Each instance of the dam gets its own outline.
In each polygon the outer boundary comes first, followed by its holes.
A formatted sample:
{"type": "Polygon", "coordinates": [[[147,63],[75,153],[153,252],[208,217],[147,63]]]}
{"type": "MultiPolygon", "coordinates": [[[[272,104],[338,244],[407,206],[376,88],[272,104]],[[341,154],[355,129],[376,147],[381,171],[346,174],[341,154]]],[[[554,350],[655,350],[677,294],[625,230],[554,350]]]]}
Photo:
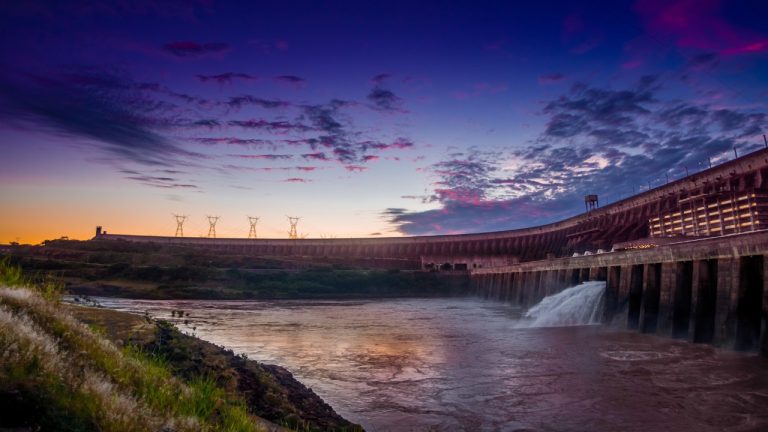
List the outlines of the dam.
{"type": "Polygon", "coordinates": [[[758,351],[768,356],[768,293],[765,264],[768,253],[768,149],[762,149],[603,207],[588,207],[586,212],[555,223],[522,229],[474,234],[376,238],[284,239],[198,238],[108,234],[98,227],[94,241],[127,241],[210,249],[238,255],[290,257],[300,262],[341,262],[351,266],[469,274],[473,293],[527,307],[565,288],[586,281],[606,281],[602,321],[606,324],[747,351],[758,351]]]}

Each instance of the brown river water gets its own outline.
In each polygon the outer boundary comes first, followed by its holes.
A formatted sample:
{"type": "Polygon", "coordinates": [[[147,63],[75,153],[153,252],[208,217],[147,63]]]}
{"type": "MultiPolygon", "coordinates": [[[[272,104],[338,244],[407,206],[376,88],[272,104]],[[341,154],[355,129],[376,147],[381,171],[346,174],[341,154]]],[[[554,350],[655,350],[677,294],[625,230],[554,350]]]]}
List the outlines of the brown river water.
{"type": "Polygon", "coordinates": [[[475,299],[418,299],[319,301],[151,301],[97,298],[102,305],[120,310],[143,313],[175,322],[183,330],[262,362],[282,365],[348,419],[361,424],[369,431],[715,431],[768,431],[768,359],[753,354],[737,353],[665,338],[609,329],[599,325],[521,328],[522,310],[505,304],[475,299]],[[171,317],[171,309],[189,312],[189,326],[171,317]]]}

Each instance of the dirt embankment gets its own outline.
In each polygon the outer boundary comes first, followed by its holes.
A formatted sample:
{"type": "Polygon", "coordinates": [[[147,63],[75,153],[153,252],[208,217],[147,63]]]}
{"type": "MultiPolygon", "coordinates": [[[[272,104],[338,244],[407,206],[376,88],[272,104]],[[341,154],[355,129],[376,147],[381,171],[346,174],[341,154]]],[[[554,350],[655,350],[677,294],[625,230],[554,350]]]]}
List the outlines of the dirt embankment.
{"type": "Polygon", "coordinates": [[[105,336],[119,345],[132,344],[166,359],[176,375],[186,380],[204,376],[213,377],[222,387],[240,394],[247,403],[248,409],[251,413],[292,430],[313,431],[362,431],[362,427],[354,424],[341,417],[333,409],[311,390],[295,379],[290,372],[279,366],[262,364],[210,343],[182,333],[169,323],[131,314],[99,308],[65,305],[79,320],[103,330],[105,336]]]}

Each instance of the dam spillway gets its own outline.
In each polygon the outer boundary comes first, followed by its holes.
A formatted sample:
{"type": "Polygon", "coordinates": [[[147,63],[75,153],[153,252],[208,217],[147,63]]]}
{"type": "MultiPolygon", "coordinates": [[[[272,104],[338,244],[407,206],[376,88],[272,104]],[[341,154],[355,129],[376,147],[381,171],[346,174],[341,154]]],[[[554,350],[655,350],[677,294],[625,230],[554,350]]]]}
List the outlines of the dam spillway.
{"type": "Polygon", "coordinates": [[[757,351],[768,356],[768,293],[765,270],[768,253],[768,230],[678,242],[644,249],[628,250],[528,262],[501,267],[471,270],[472,289],[478,294],[525,307],[535,304],[545,297],[585,281],[605,281],[606,287],[603,303],[603,322],[624,328],[689,340],[738,350],[757,351]]]}

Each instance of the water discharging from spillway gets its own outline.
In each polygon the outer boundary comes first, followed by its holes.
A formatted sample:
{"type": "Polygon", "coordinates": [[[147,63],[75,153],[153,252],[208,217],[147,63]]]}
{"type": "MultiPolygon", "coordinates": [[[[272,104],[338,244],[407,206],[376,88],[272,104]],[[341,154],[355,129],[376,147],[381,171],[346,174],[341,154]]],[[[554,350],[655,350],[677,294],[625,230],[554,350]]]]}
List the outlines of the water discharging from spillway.
{"type": "Polygon", "coordinates": [[[550,327],[596,324],[600,324],[602,299],[605,288],[605,282],[597,281],[590,281],[566,289],[556,294],[546,297],[539,303],[528,310],[523,319],[518,324],[519,328],[550,327]]]}

